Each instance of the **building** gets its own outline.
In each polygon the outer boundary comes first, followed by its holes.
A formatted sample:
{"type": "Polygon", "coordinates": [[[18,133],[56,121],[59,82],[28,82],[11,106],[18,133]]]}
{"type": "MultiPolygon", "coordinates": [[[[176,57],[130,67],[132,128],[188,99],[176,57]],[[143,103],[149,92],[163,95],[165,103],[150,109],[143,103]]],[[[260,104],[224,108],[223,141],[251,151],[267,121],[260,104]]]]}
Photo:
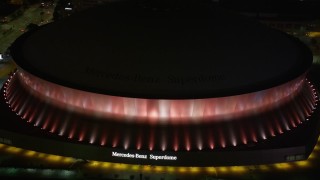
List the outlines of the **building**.
{"type": "Polygon", "coordinates": [[[28,32],[17,39],[11,48],[11,54],[18,67],[17,71],[9,78],[2,90],[1,111],[2,126],[0,132],[3,143],[32,150],[83,159],[134,164],[182,166],[242,165],[295,161],[308,158],[317,140],[319,132],[318,92],[309,80],[308,71],[312,62],[312,55],[309,49],[296,38],[253,21],[222,10],[213,6],[193,6],[190,12],[190,6],[178,7],[157,7],[124,2],[111,4],[86,11],[28,32]]]}

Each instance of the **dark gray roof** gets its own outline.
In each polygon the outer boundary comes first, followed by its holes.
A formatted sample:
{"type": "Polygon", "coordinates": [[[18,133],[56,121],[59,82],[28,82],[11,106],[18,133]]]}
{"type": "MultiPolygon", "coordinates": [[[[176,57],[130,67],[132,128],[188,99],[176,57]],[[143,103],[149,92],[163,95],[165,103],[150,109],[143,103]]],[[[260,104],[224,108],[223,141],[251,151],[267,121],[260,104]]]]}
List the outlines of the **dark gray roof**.
{"type": "Polygon", "coordinates": [[[279,85],[295,78],[306,72],[312,62],[312,54],[303,44],[296,39],[281,32],[271,29],[251,20],[224,11],[214,7],[187,9],[177,9],[173,11],[148,9],[128,3],[110,3],[109,5],[88,10],[57,22],[49,24],[31,32],[26,33],[15,42],[11,48],[13,58],[20,67],[44,79],[66,86],[110,95],[147,98],[161,98],[170,99],[193,98],[203,98],[233,95],[256,91],[279,85]]]}

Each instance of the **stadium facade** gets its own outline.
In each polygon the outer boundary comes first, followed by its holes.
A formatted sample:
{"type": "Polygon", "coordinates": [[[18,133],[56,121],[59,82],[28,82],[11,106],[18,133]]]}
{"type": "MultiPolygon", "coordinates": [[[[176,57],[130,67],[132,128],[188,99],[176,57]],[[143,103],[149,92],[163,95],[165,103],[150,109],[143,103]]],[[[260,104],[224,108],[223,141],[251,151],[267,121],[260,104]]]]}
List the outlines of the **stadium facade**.
{"type": "Polygon", "coordinates": [[[1,111],[2,126],[0,132],[1,138],[10,145],[42,152],[84,159],[135,164],[187,166],[238,165],[261,164],[307,159],[317,141],[320,128],[318,106],[318,92],[309,80],[308,71],[312,63],[312,55],[309,49],[297,39],[248,19],[209,5],[189,7],[160,7],[154,8],[130,2],[114,2],[102,7],[91,9],[25,33],[15,41],[11,48],[11,54],[18,67],[2,88],[1,111]]]}

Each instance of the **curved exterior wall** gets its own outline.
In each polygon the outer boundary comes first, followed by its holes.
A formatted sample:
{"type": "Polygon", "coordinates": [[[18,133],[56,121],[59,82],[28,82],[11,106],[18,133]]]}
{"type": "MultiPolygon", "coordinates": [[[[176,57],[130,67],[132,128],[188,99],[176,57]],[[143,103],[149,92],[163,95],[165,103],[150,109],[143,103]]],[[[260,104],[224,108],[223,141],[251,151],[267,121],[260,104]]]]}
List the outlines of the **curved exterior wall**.
{"type": "Polygon", "coordinates": [[[185,166],[240,165],[280,162],[290,160],[297,155],[296,160],[308,157],[314,144],[319,128],[318,113],[318,94],[306,76],[312,62],[312,55],[309,49],[295,38],[252,21],[223,11],[217,8],[208,7],[190,12],[186,9],[171,11],[152,10],[139,6],[127,6],[132,4],[112,3],[105,7],[89,10],[61,21],[56,22],[26,33],[16,40],[11,48],[12,56],[18,66],[18,70],[8,79],[3,88],[1,105],[6,126],[1,129],[0,134],[11,140],[13,145],[50,153],[87,159],[136,164],[174,165],[185,166]],[[307,141],[295,141],[302,135],[307,141]],[[315,136],[308,135],[309,130],[315,131],[315,136]]]}

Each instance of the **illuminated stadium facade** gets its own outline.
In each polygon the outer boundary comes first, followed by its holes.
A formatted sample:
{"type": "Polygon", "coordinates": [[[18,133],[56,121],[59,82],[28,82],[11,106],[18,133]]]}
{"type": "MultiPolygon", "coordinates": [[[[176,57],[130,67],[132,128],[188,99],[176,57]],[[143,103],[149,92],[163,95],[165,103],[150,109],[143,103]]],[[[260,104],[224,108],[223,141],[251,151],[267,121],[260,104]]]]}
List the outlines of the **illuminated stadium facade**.
{"type": "Polygon", "coordinates": [[[18,67],[2,88],[1,119],[5,125],[0,129],[0,134],[7,144],[32,150],[83,159],[138,164],[189,166],[241,165],[271,163],[306,159],[316,143],[320,128],[317,91],[309,80],[308,71],[312,62],[311,52],[299,41],[292,37],[249,20],[210,6],[177,9],[172,10],[156,9],[125,2],[120,2],[89,10],[26,33],[16,40],[11,49],[12,55],[18,67]]]}

